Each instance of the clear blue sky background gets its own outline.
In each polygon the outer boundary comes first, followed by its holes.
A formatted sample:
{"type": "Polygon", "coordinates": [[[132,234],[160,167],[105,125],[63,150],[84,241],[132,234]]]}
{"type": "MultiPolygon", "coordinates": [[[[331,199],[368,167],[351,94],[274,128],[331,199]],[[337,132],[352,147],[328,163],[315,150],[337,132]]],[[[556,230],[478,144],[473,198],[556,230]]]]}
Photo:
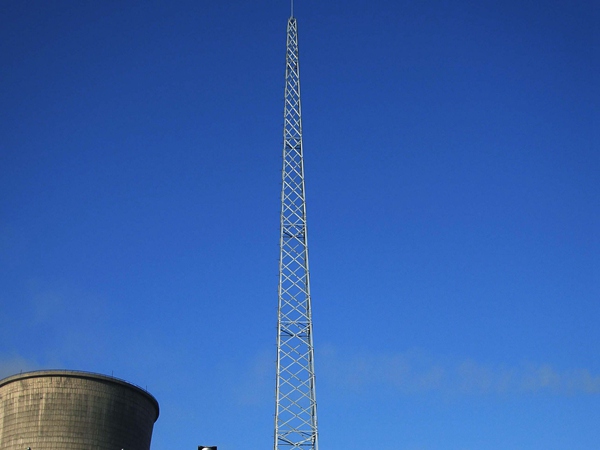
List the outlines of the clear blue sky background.
{"type": "MultiPolygon", "coordinates": [[[[305,1],[295,1],[299,27],[305,152],[321,448],[325,450],[519,450],[592,450],[600,448],[600,86],[599,4],[595,1],[305,1]]],[[[111,374],[147,388],[161,403],[161,415],[155,427],[152,450],[193,449],[199,444],[218,445],[220,450],[272,449],[285,34],[290,5],[285,1],[5,1],[0,12],[0,377],[24,370],[66,368],[111,374]]]]}

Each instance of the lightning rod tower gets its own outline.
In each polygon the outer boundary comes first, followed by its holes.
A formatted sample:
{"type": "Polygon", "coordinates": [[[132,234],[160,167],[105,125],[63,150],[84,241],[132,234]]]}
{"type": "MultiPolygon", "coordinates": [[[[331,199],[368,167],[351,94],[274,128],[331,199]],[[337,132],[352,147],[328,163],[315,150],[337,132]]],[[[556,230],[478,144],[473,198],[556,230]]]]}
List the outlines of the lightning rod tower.
{"type": "Polygon", "coordinates": [[[318,450],[318,443],[313,342],[307,236],[300,91],[297,22],[293,15],[293,2],[292,13],[287,24],[286,68],[285,73],[284,126],[283,164],[282,178],[278,309],[276,397],[274,450],[318,450]]]}

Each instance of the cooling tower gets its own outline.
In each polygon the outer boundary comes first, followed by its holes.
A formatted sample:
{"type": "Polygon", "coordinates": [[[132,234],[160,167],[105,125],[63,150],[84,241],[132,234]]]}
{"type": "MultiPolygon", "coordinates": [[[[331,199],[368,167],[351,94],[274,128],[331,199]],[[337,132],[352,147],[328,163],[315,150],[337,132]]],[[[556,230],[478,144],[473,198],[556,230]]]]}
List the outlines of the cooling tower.
{"type": "Polygon", "coordinates": [[[0,450],[80,450],[84,449],[105,450],[149,450],[153,426],[159,415],[159,404],[152,395],[140,388],[121,380],[102,375],[73,371],[52,370],[23,373],[0,380],[0,450]]]}

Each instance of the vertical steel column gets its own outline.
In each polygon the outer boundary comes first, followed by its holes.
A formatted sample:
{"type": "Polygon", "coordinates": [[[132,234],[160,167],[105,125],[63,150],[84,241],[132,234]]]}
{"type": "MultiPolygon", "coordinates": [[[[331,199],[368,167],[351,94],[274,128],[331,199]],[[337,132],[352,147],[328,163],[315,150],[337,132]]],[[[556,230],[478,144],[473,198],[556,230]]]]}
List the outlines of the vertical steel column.
{"type": "Polygon", "coordinates": [[[279,278],[276,401],[274,450],[318,450],[318,443],[313,342],[309,275],[303,157],[297,23],[293,16],[288,19],[285,83],[284,130],[282,184],[282,195],[279,278]]]}

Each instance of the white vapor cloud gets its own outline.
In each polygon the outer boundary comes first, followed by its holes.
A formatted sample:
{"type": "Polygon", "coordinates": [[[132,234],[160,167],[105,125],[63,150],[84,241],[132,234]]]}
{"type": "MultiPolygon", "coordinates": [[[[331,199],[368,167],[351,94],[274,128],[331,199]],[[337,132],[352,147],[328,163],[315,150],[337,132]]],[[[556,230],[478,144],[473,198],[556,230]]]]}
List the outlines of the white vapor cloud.
{"type": "Polygon", "coordinates": [[[266,401],[271,402],[274,389],[274,379],[275,367],[274,354],[270,351],[263,351],[259,353],[255,354],[251,360],[247,362],[246,366],[238,375],[235,380],[232,380],[234,400],[239,406],[255,406],[264,404],[266,401]]]}
{"type": "Polygon", "coordinates": [[[12,356],[14,357],[4,358],[0,357],[0,379],[23,372],[35,370],[38,366],[34,363],[22,357],[18,356],[12,356]]]}
{"type": "Polygon", "coordinates": [[[339,387],[357,392],[374,387],[381,388],[405,394],[432,392],[453,395],[521,394],[545,393],[555,395],[573,395],[578,394],[595,395],[600,394],[600,375],[584,368],[559,370],[546,363],[529,363],[516,366],[508,366],[483,364],[473,360],[453,361],[441,358],[437,359],[425,356],[415,351],[400,353],[371,353],[363,351],[352,354],[342,354],[330,347],[317,354],[317,363],[320,376],[330,378],[339,387]]]}

